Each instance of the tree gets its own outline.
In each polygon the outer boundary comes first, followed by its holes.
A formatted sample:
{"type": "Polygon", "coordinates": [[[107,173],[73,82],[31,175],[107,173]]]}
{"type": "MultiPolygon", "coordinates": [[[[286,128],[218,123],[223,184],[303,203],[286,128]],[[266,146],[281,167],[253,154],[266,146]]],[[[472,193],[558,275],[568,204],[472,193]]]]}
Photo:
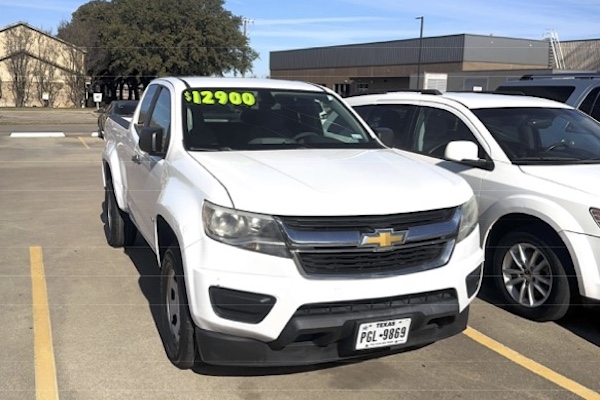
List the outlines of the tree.
{"type": "Polygon", "coordinates": [[[35,35],[35,51],[33,63],[33,69],[35,80],[36,93],[40,102],[44,105],[44,96],[48,95],[47,103],[50,108],[56,99],[56,95],[64,85],[58,80],[60,74],[57,66],[52,63],[52,60],[57,60],[59,56],[59,52],[56,46],[47,45],[47,37],[40,35],[35,35]]]}
{"type": "Polygon", "coordinates": [[[85,84],[85,76],[81,74],[85,67],[85,56],[77,48],[71,47],[65,47],[63,57],[65,58],[68,68],[63,72],[65,84],[67,88],[69,98],[75,107],[79,107],[84,102],[85,84]]]}
{"type": "Polygon", "coordinates": [[[32,38],[33,34],[31,30],[23,26],[18,26],[5,32],[5,39],[6,53],[8,54],[7,65],[12,81],[10,85],[15,101],[15,107],[24,107],[29,99],[32,82],[31,78],[34,68],[31,55],[33,44],[32,38]]]}
{"type": "Polygon", "coordinates": [[[150,80],[158,76],[171,75],[214,75],[221,76],[227,73],[242,73],[248,71],[258,54],[249,47],[248,38],[241,33],[242,18],[234,15],[223,8],[224,0],[114,0],[110,2],[95,0],[81,6],[73,15],[71,21],[60,26],[58,36],[88,50],[89,55],[94,54],[94,59],[88,59],[86,66],[88,73],[114,88],[127,84],[130,89],[134,88],[133,97],[138,96],[137,89],[145,87],[150,80]]]}
{"type": "MultiPolygon", "coordinates": [[[[108,67],[110,62],[110,54],[107,48],[104,44],[103,35],[103,30],[107,24],[110,17],[112,6],[110,2],[99,0],[93,0],[79,7],[72,15],[71,21],[62,21],[58,28],[57,37],[80,48],[86,50],[85,65],[84,70],[91,79],[92,86],[101,85],[105,85],[112,81],[108,67]]],[[[74,86],[80,84],[77,80],[72,78],[70,83],[74,86]]]]}

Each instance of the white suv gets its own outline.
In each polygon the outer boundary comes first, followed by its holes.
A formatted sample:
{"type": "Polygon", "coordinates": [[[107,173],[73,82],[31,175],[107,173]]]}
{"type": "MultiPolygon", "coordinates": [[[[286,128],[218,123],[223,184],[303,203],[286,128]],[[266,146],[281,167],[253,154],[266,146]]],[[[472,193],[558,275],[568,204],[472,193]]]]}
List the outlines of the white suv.
{"type": "Polygon", "coordinates": [[[371,126],[378,129],[389,128],[394,132],[393,147],[411,152],[415,157],[446,168],[459,174],[470,183],[478,199],[482,242],[486,249],[486,275],[493,280],[507,307],[521,315],[534,320],[555,320],[562,317],[573,302],[597,303],[600,297],[600,188],[596,182],[600,173],[600,124],[585,114],[564,104],[540,98],[495,94],[467,93],[438,93],[399,92],[376,95],[365,95],[345,99],[371,126]]]}

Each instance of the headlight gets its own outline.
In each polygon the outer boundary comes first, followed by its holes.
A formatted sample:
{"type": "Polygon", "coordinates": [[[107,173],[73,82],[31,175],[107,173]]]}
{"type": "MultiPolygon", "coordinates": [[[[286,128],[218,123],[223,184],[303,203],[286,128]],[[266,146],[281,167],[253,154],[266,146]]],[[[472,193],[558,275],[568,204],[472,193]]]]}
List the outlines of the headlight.
{"type": "Polygon", "coordinates": [[[596,208],[590,208],[590,213],[595,221],[598,225],[600,228],[600,209],[596,208]]]}
{"type": "Polygon", "coordinates": [[[459,242],[465,238],[474,230],[477,225],[478,221],[478,210],[477,203],[475,197],[471,197],[471,199],[461,206],[461,219],[457,238],[457,242],[459,242]]]}
{"type": "Polygon", "coordinates": [[[205,233],[211,238],[217,241],[245,249],[259,252],[281,257],[290,257],[289,252],[277,223],[273,218],[269,216],[256,214],[230,209],[205,202],[203,208],[202,216],[205,233]]]}

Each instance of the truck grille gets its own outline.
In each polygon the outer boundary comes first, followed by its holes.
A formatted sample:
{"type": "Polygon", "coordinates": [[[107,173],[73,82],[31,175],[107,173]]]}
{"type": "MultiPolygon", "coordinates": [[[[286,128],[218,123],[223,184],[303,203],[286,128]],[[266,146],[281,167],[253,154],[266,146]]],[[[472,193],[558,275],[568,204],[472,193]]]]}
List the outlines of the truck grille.
{"type": "Polygon", "coordinates": [[[295,259],[296,263],[306,276],[320,277],[333,276],[362,276],[367,278],[373,275],[398,274],[412,273],[442,266],[448,262],[453,249],[460,219],[460,211],[457,207],[444,209],[403,214],[366,216],[290,217],[278,217],[284,231],[288,238],[290,249],[295,259]],[[402,238],[400,243],[392,244],[389,240],[391,234],[402,238]],[[375,237],[375,246],[364,240],[375,237]]]}
{"type": "Polygon", "coordinates": [[[413,246],[400,247],[391,251],[379,252],[370,250],[354,251],[317,251],[311,252],[305,251],[297,253],[297,258],[305,273],[312,275],[337,275],[360,274],[378,274],[396,272],[403,273],[414,272],[435,266],[439,266],[439,262],[448,247],[454,242],[445,240],[413,246]]]}
{"type": "Polygon", "coordinates": [[[371,232],[377,229],[386,229],[403,230],[410,227],[426,225],[447,221],[450,219],[456,210],[456,208],[443,209],[409,213],[389,215],[349,216],[313,217],[279,217],[281,221],[290,228],[304,231],[308,230],[327,231],[339,231],[356,230],[360,232],[371,232]]]}

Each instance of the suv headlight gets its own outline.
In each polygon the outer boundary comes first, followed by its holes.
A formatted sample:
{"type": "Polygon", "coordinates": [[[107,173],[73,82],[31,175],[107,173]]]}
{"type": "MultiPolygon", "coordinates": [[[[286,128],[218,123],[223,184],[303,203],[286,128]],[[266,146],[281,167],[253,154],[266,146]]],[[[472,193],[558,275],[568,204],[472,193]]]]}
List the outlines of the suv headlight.
{"type": "Polygon", "coordinates": [[[202,216],[205,233],[214,240],[234,246],[246,249],[276,256],[289,258],[290,254],[286,245],[280,229],[275,219],[269,216],[245,212],[231,209],[215,205],[209,202],[204,202],[202,216]]]}
{"type": "Polygon", "coordinates": [[[477,225],[478,221],[478,208],[476,200],[474,196],[471,199],[461,206],[461,219],[458,232],[457,238],[457,242],[459,242],[468,236],[474,230],[477,225]]]}

